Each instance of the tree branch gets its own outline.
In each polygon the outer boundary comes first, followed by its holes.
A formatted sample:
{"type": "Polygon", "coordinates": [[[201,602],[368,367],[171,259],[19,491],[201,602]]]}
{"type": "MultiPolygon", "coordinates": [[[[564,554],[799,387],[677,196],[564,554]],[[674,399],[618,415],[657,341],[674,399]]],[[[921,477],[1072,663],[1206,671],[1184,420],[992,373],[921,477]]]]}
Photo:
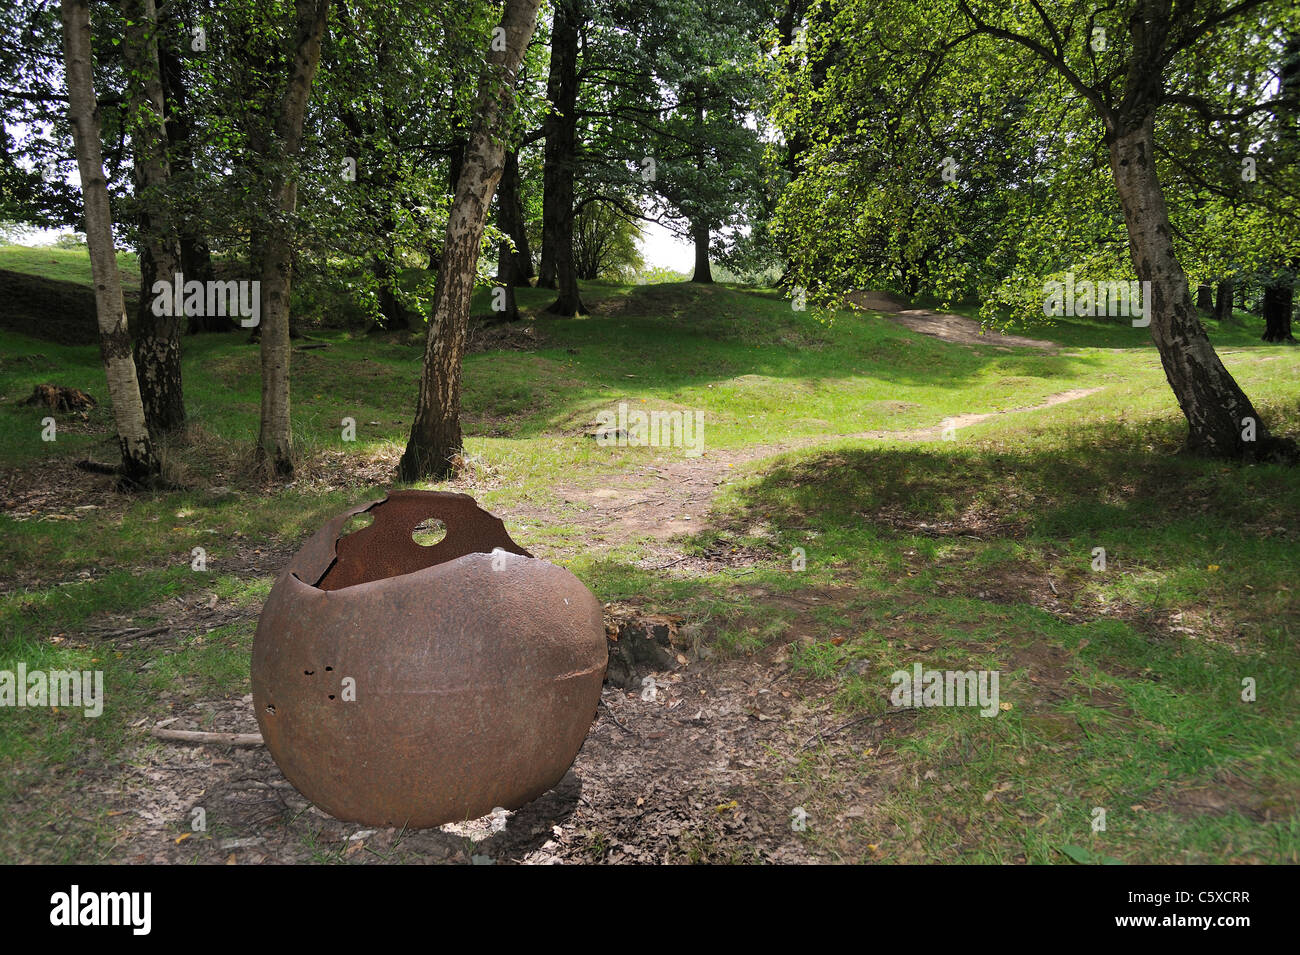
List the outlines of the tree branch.
{"type": "MultiPolygon", "coordinates": [[[[1054,69],[1081,95],[1096,109],[1108,129],[1112,129],[1114,124],[1112,111],[1099,91],[1085,84],[1063,59],[1037,40],[987,23],[979,18],[970,7],[968,0],[958,0],[959,8],[974,25],[977,32],[1018,44],[1033,52],[1045,63],[1054,69]]],[[[1243,2],[1258,2],[1258,0],[1243,0],[1243,2]]]]}

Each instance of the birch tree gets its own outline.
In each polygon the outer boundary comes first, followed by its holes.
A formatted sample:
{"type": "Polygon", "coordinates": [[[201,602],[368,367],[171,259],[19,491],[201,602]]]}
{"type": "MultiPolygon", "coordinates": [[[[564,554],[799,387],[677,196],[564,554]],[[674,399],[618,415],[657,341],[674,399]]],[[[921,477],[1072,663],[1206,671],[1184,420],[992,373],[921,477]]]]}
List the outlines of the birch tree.
{"type": "Polygon", "coordinates": [[[69,120],[72,125],[85,212],[85,232],[91,260],[100,347],[122,460],[122,483],[127,486],[150,486],[160,481],[161,469],[147,426],[128,332],[122,288],[116,260],[112,218],[101,150],[99,112],[93,85],[90,18],[88,0],[62,0],[61,9],[69,120]]]}
{"type": "Polygon", "coordinates": [[[437,276],[432,313],[428,327],[416,414],[408,444],[399,465],[398,476],[402,481],[445,477],[454,470],[454,459],[463,446],[460,418],[462,363],[468,327],[470,306],[484,229],[491,201],[503,172],[506,147],[502,132],[514,106],[516,78],[525,49],[535,27],[540,0],[506,0],[500,25],[495,27],[478,93],[478,105],[458,179],[437,276]]]}

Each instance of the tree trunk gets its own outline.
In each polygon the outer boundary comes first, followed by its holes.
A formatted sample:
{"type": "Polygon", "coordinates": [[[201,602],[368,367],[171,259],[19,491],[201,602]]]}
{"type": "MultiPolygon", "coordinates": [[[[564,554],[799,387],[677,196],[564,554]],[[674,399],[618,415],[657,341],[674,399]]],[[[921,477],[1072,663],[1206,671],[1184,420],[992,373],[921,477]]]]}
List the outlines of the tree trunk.
{"type": "Polygon", "coordinates": [[[695,262],[694,273],[690,281],[700,283],[713,283],[709,257],[710,241],[710,229],[706,223],[694,223],[692,229],[695,253],[695,262]]]}
{"type": "Polygon", "coordinates": [[[128,74],[129,126],[133,143],[139,212],[142,287],[135,329],[134,355],[148,430],[155,436],[185,425],[180,344],[185,318],[170,308],[162,315],[155,314],[153,284],[156,276],[171,286],[181,269],[180,247],[171,206],[168,142],[164,119],[164,101],[157,41],[158,27],[155,0],[123,0],[122,9],[126,21],[125,52],[128,74]]]}
{"type": "Polygon", "coordinates": [[[543,230],[540,260],[537,273],[536,288],[557,289],[555,259],[556,237],[553,232],[548,233],[546,228],[545,199],[546,191],[544,183],[544,197],[543,230]]]}
{"type": "MultiPolygon", "coordinates": [[[[513,240],[514,250],[510,249],[509,243],[502,242],[499,251],[499,263],[507,264],[509,268],[510,283],[519,287],[528,287],[534,274],[528,242],[521,195],[518,153],[513,151],[506,153],[503,173],[498,189],[498,228],[513,240]]],[[[507,281],[504,269],[499,265],[498,279],[503,282],[507,281]]]]}
{"type": "Polygon", "coordinates": [[[1222,280],[1217,284],[1216,298],[1214,310],[1215,318],[1220,324],[1232,322],[1234,318],[1233,311],[1233,282],[1229,280],[1222,280]]]}
{"type": "Polygon", "coordinates": [[[73,131],[84,204],[87,243],[91,259],[100,347],[122,460],[123,485],[148,486],[160,481],[161,467],[150,438],[130,346],[123,295],[116,260],[107,185],[103,169],[98,108],[93,88],[91,42],[88,0],[63,0],[61,7],[69,118],[73,131]]]}
{"type": "MultiPolygon", "coordinates": [[[[556,289],[556,251],[559,239],[559,225],[556,219],[558,180],[560,170],[557,164],[557,153],[552,145],[560,134],[555,128],[560,119],[548,113],[543,122],[545,137],[543,149],[543,206],[541,247],[536,286],[540,288],[556,289]]],[[[548,82],[548,93],[559,88],[558,72],[560,65],[553,51],[548,82]]],[[[556,42],[552,38],[552,51],[556,42]]]]}
{"type": "Polygon", "coordinates": [[[392,212],[386,212],[381,227],[388,246],[385,255],[372,256],[372,271],[377,283],[378,326],[385,331],[409,331],[411,327],[410,316],[398,300],[395,289],[399,276],[397,265],[397,250],[393,240],[396,223],[392,212]]]}
{"type": "Polygon", "coordinates": [[[185,320],[184,315],[154,315],[154,282],[160,279],[172,285],[180,258],[164,259],[168,264],[160,269],[157,264],[160,254],[158,244],[148,241],[149,225],[143,220],[140,225],[142,244],[138,254],[142,282],[135,326],[134,356],[147,425],[152,436],[182,428],[186,420],[184,408],[180,340],[185,320]]]}
{"type": "Polygon", "coordinates": [[[1213,311],[1214,305],[1214,290],[1210,285],[1200,284],[1197,289],[1196,305],[1197,309],[1208,313],[1213,311]]]}
{"type": "MultiPolygon", "coordinates": [[[[519,315],[515,293],[517,262],[510,242],[502,240],[498,247],[497,287],[492,290],[492,304],[498,320],[507,322],[518,321],[519,315]]],[[[518,174],[516,153],[505,154],[503,170],[497,196],[497,227],[502,232],[509,236],[515,226],[515,209],[517,204],[518,174]],[[511,168],[513,159],[514,163],[513,176],[511,168]]]]}
{"type": "Polygon", "coordinates": [[[1144,304],[1149,311],[1150,329],[1169,383],[1189,424],[1186,451],[1206,456],[1240,460],[1273,450],[1274,442],[1252,404],[1222,364],[1196,314],[1185,274],[1175,255],[1167,207],[1154,164],[1152,115],[1120,124],[1117,131],[1107,134],[1110,162],[1117,193],[1124,212],[1133,263],[1140,281],[1150,282],[1144,304]],[[1254,441],[1243,440],[1243,432],[1253,435],[1254,441]]]}
{"type": "MultiPolygon", "coordinates": [[[[182,60],[169,45],[160,41],[156,44],[163,89],[165,125],[170,150],[172,182],[192,188],[194,183],[192,128],[187,109],[185,82],[182,60]]],[[[173,208],[179,238],[182,270],[187,277],[203,282],[215,279],[209,245],[191,210],[181,210],[173,208]]],[[[190,316],[190,331],[231,331],[234,326],[228,316],[190,316]]],[[[175,20],[176,12],[173,8],[170,29],[183,31],[183,25],[175,20]]]]}
{"type": "Polygon", "coordinates": [[[375,273],[378,284],[377,290],[379,326],[385,331],[409,331],[411,327],[408,316],[395,295],[390,284],[393,280],[393,270],[389,260],[376,258],[374,262],[375,273]]]}
{"type": "MultiPolygon", "coordinates": [[[[807,11],[807,0],[786,0],[786,4],[778,19],[777,27],[780,44],[784,47],[790,47],[796,38],[796,30],[801,27],[807,11]]],[[[807,150],[807,140],[798,124],[787,133],[787,142],[783,160],[790,182],[797,180],[800,175],[800,164],[802,156],[807,150]]],[[[793,57],[786,71],[793,76],[799,70],[799,60],[793,57]]],[[[824,61],[811,74],[816,78],[823,80],[825,76],[824,61]]],[[[815,21],[808,26],[815,26],[815,21]]]]}
{"type": "Polygon", "coordinates": [[[1271,282],[1264,288],[1262,311],[1265,322],[1265,330],[1261,340],[1272,343],[1294,343],[1295,339],[1292,332],[1292,316],[1294,296],[1294,276],[1287,275],[1271,282]]]}
{"type": "Polygon", "coordinates": [[[424,361],[412,431],[398,469],[398,479],[406,482],[427,478],[443,478],[454,470],[453,460],[463,448],[459,418],[462,362],[480,245],[492,197],[503,170],[504,150],[501,126],[514,107],[514,87],[523,52],[534,29],[540,0],[506,0],[501,23],[505,36],[505,50],[490,49],[478,93],[478,103],[462,170],[449,216],[426,341],[424,361]]]}
{"type": "Polygon", "coordinates": [[[372,261],[372,271],[377,283],[377,306],[378,310],[377,325],[385,331],[405,331],[410,329],[410,323],[405,311],[401,306],[393,290],[395,274],[391,259],[383,256],[375,256],[372,261]]]}
{"type": "Polygon", "coordinates": [[[454,139],[451,144],[449,154],[448,179],[449,192],[454,196],[457,190],[466,155],[467,145],[467,140],[462,137],[454,139]]]}
{"type": "MultiPolygon", "coordinates": [[[[695,267],[691,282],[712,284],[713,280],[709,259],[711,227],[705,213],[704,207],[701,203],[691,223],[695,254],[695,267]]],[[[701,144],[705,141],[703,95],[702,87],[692,83],[693,93],[696,100],[694,110],[695,125],[701,144]]],[[[695,162],[696,169],[702,182],[707,168],[705,151],[703,145],[696,151],[695,162]]]]}
{"type": "MultiPolygon", "coordinates": [[[[163,93],[165,124],[170,156],[170,179],[174,188],[194,190],[196,177],[193,165],[193,132],[187,108],[184,69],[181,58],[171,46],[160,39],[157,45],[163,93]]],[[[171,208],[179,238],[181,270],[186,278],[205,283],[215,279],[209,244],[193,208],[173,203],[171,208]]],[[[186,334],[207,332],[232,332],[236,327],[231,317],[221,315],[194,314],[186,316],[186,334]]],[[[170,19],[165,12],[162,16],[164,34],[187,35],[175,6],[171,4],[170,19]]]]}
{"type": "Polygon", "coordinates": [[[577,145],[577,124],[576,107],[579,82],[577,68],[581,0],[556,0],[547,95],[552,108],[545,121],[546,129],[543,193],[543,262],[542,278],[547,278],[547,266],[553,266],[557,300],[547,308],[547,312],[568,316],[587,313],[580,297],[573,259],[573,184],[577,145]]]}
{"type": "Polygon", "coordinates": [[[269,194],[272,204],[265,236],[261,277],[261,416],[258,449],[259,462],[267,473],[285,477],[293,474],[293,454],[290,411],[290,306],[293,228],[292,218],[296,208],[296,174],[294,166],[298,157],[307,103],[319,59],[330,0],[295,0],[295,39],[290,74],[275,122],[274,149],[278,152],[271,176],[269,194]]]}
{"type": "MultiPolygon", "coordinates": [[[[1290,34],[1284,47],[1283,60],[1279,73],[1280,81],[1281,101],[1275,112],[1278,129],[1279,150],[1285,162],[1293,165],[1300,162],[1300,30],[1290,34]]],[[[1265,329],[1262,340],[1271,343],[1295,343],[1291,328],[1296,274],[1300,272],[1300,256],[1292,257],[1265,288],[1262,306],[1265,329]]]]}

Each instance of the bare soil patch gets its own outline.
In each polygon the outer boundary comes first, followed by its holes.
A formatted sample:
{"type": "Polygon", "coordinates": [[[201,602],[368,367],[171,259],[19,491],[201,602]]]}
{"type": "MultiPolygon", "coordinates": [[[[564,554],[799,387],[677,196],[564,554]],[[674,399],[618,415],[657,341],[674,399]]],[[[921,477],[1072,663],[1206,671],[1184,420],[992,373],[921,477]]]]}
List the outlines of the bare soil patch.
{"type": "Polygon", "coordinates": [[[891,320],[918,333],[965,345],[983,345],[1008,348],[1029,348],[1054,353],[1059,349],[1053,342],[993,331],[988,333],[977,321],[951,313],[942,313],[915,307],[899,296],[886,292],[860,291],[846,295],[846,303],[858,308],[883,313],[891,320]]]}

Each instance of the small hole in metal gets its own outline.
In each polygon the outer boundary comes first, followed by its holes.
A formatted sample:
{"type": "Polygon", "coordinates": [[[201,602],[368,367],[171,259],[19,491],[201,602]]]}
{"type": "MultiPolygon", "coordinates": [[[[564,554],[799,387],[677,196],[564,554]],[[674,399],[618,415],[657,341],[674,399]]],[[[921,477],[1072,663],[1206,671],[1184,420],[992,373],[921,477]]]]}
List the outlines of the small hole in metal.
{"type": "Polygon", "coordinates": [[[446,537],[446,528],[443,522],[435,518],[427,518],[416,525],[412,533],[412,539],[422,546],[431,546],[436,544],[446,537]]]}
{"type": "Polygon", "coordinates": [[[268,704],[265,708],[266,712],[270,715],[275,715],[276,712],[274,704],[268,704]]]}

